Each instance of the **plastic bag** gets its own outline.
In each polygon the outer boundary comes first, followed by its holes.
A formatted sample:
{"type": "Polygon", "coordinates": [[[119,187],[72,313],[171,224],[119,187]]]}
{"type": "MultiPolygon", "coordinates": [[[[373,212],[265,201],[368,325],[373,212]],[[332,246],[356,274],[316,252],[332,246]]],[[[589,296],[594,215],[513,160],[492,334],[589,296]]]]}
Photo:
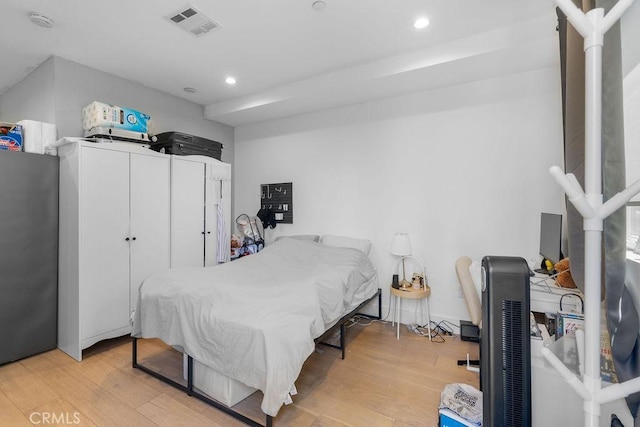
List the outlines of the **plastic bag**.
{"type": "Polygon", "coordinates": [[[476,425],[481,426],[483,417],[482,410],[483,405],[482,400],[482,392],[470,385],[461,383],[446,384],[441,394],[440,409],[448,409],[468,421],[476,425]]]}
{"type": "Polygon", "coordinates": [[[237,228],[240,234],[240,238],[242,239],[242,246],[235,251],[238,257],[257,253],[264,248],[264,241],[263,236],[264,230],[261,221],[256,217],[250,217],[246,214],[241,214],[236,219],[237,228]]]}

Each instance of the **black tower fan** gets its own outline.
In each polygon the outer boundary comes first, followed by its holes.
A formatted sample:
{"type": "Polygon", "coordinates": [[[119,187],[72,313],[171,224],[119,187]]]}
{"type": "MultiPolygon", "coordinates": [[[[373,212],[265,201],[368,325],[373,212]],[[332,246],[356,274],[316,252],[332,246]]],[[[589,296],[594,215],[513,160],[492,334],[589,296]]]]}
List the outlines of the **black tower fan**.
{"type": "Polygon", "coordinates": [[[500,427],[531,427],[531,383],[530,304],[529,288],[530,284],[530,270],[525,260],[517,257],[485,256],[482,261],[482,323],[480,349],[481,363],[480,378],[483,394],[483,426],[500,427]]]}

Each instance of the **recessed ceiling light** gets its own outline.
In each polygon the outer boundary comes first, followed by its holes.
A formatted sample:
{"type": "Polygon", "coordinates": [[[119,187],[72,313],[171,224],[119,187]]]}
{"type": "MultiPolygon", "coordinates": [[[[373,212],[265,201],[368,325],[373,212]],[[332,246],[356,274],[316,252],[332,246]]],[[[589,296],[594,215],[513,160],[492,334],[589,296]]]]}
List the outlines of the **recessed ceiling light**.
{"type": "Polygon", "coordinates": [[[194,88],[190,87],[184,87],[183,90],[188,93],[191,93],[192,94],[197,92],[198,91],[194,88]]]}
{"type": "Polygon", "coordinates": [[[321,0],[317,0],[312,3],[312,8],[316,11],[321,11],[325,9],[326,7],[326,2],[321,0]]]}
{"type": "Polygon", "coordinates": [[[225,82],[229,85],[235,85],[236,83],[236,79],[234,77],[228,76],[230,77],[226,77],[225,82]]]}
{"type": "Polygon", "coordinates": [[[54,21],[48,17],[39,13],[35,12],[31,12],[29,15],[31,22],[35,24],[44,28],[52,28],[54,25],[54,21]]]}
{"type": "Polygon", "coordinates": [[[429,19],[425,17],[419,17],[414,23],[414,28],[418,29],[422,29],[428,26],[429,24],[429,19]]]}

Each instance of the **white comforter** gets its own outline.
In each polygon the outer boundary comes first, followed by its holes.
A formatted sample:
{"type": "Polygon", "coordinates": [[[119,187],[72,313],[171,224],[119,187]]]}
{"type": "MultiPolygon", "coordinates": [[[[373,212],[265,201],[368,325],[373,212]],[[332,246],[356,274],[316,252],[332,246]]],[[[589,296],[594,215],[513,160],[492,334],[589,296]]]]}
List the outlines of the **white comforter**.
{"type": "Polygon", "coordinates": [[[308,241],[282,239],[257,254],[214,267],[174,269],[150,276],[141,286],[132,335],[147,338],[161,338],[166,344],[182,346],[188,355],[227,376],[264,392],[264,398],[261,407],[264,413],[275,416],[285,400],[306,359],[314,351],[314,340],[344,315],[346,309],[356,305],[353,295],[371,297],[377,289],[376,272],[367,256],[356,249],[335,248],[308,241]],[[363,284],[369,288],[365,291],[358,288],[363,284]]]}

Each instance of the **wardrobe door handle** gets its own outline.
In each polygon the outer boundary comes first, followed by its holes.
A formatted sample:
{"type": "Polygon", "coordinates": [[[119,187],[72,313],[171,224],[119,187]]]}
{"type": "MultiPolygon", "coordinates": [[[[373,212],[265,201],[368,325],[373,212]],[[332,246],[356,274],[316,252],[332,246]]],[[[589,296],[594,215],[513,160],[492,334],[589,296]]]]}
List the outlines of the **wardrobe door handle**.
{"type": "Polygon", "coordinates": [[[135,241],[136,239],[136,237],[134,237],[131,239],[135,241]]]}
{"type": "Polygon", "coordinates": [[[207,234],[211,234],[210,230],[209,232],[208,230],[207,234]]]}
{"type": "Polygon", "coordinates": [[[131,239],[128,237],[124,239],[126,240],[124,241],[128,241],[131,239]]]}

